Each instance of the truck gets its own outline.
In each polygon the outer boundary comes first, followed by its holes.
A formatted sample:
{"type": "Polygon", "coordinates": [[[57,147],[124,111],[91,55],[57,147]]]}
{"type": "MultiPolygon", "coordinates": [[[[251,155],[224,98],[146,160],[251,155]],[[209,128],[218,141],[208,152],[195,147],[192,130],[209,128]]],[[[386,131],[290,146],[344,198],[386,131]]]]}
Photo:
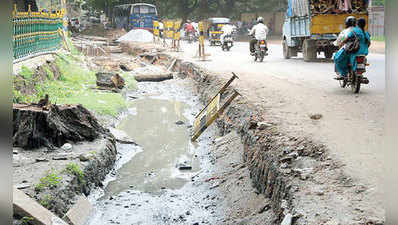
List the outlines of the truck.
{"type": "Polygon", "coordinates": [[[292,57],[297,57],[298,52],[302,52],[304,61],[314,61],[320,53],[324,53],[325,58],[332,59],[333,55],[339,48],[332,43],[337,39],[339,34],[345,27],[345,19],[349,16],[353,16],[357,18],[365,18],[368,22],[368,5],[369,0],[339,0],[335,1],[321,0],[288,0],[289,2],[282,31],[282,38],[283,56],[286,60],[292,57]]]}

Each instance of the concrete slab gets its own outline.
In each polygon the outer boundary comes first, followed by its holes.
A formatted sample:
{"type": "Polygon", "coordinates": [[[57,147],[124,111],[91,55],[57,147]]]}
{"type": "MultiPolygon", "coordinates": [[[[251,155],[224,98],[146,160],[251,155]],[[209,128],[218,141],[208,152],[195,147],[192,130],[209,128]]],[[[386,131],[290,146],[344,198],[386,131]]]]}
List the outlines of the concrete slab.
{"type": "Polygon", "coordinates": [[[32,224],[37,225],[68,225],[66,223],[50,211],[31,198],[22,191],[14,187],[13,190],[13,208],[14,214],[22,216],[31,217],[33,218],[32,224]]]}
{"type": "Polygon", "coordinates": [[[72,225],[85,225],[89,217],[93,210],[93,207],[87,198],[83,196],[81,196],[72,208],[68,211],[63,219],[72,225]]]}

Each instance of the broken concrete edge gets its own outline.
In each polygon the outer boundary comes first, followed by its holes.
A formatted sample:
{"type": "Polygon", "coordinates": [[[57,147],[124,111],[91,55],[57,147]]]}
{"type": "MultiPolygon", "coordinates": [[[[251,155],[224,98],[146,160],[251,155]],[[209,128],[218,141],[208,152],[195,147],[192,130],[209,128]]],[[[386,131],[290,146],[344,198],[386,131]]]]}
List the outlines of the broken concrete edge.
{"type": "Polygon", "coordinates": [[[63,218],[64,220],[65,221],[72,225],[85,225],[89,219],[93,212],[93,207],[89,200],[85,197],[84,196],[80,196],[76,203],[73,206],[65,215],[63,218]]]}
{"type": "MultiPolygon", "coordinates": [[[[33,190],[33,195],[31,190],[23,190],[31,194],[34,199],[39,202],[44,198],[48,203],[46,208],[62,219],[69,210],[78,200],[82,196],[87,196],[97,187],[102,187],[105,178],[113,168],[117,158],[116,140],[108,138],[107,139],[103,139],[96,150],[96,154],[87,161],[81,164],[81,169],[83,174],[83,178],[76,175],[65,175],[62,180],[56,188],[46,188],[45,190],[38,192],[33,190]]],[[[14,216],[19,215],[18,211],[14,211],[14,216]]]]}
{"type": "Polygon", "coordinates": [[[56,220],[58,225],[68,225],[66,223],[50,211],[31,198],[22,191],[15,188],[13,188],[13,209],[14,213],[22,217],[30,218],[29,224],[40,225],[53,225],[56,220]]]}
{"type": "MultiPolygon", "coordinates": [[[[292,137],[281,132],[278,128],[278,124],[256,115],[264,115],[257,108],[249,103],[245,98],[237,102],[233,103],[225,112],[222,118],[217,119],[216,123],[220,130],[222,136],[234,130],[238,132],[244,145],[244,158],[249,168],[252,181],[255,188],[271,200],[271,206],[278,219],[277,223],[281,223],[287,216],[292,215],[292,221],[296,222],[300,219],[304,219],[307,215],[301,215],[305,210],[300,209],[303,207],[295,197],[295,191],[291,186],[300,187],[302,181],[303,186],[311,186],[314,182],[306,179],[310,175],[306,174],[304,179],[300,173],[297,179],[297,172],[287,173],[281,167],[282,161],[288,157],[283,153],[285,148],[300,146],[304,146],[304,149],[292,149],[298,156],[311,158],[317,161],[319,168],[321,163],[331,159],[328,155],[328,151],[327,147],[312,140],[308,137],[292,137]],[[265,121],[273,126],[257,126],[265,121]]],[[[212,74],[194,63],[177,60],[174,70],[179,72],[180,76],[184,75],[189,77],[195,81],[198,93],[203,104],[207,104],[214,94],[226,81],[212,74]]],[[[345,177],[348,177],[345,173],[339,162],[334,162],[337,168],[330,168],[337,171],[345,177]]],[[[361,214],[364,223],[366,223],[372,215],[363,214],[361,214]]],[[[342,188],[338,191],[334,191],[335,196],[342,194],[342,188]]],[[[226,95],[232,94],[233,90],[228,88],[226,95]]],[[[352,189],[358,184],[352,183],[352,189]]],[[[331,186],[333,181],[329,181],[331,186]]]]}

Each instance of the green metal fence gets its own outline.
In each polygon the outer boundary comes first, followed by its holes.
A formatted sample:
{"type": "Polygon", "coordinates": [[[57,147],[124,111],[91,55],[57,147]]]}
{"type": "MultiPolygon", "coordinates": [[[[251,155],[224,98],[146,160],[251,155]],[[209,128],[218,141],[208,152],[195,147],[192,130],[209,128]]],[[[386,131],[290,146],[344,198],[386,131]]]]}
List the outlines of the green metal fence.
{"type": "Polygon", "coordinates": [[[31,12],[30,6],[28,12],[18,12],[15,5],[12,20],[13,18],[13,52],[14,60],[23,58],[32,55],[56,50],[62,46],[62,37],[60,32],[63,28],[63,11],[58,11],[55,13],[31,12]]]}

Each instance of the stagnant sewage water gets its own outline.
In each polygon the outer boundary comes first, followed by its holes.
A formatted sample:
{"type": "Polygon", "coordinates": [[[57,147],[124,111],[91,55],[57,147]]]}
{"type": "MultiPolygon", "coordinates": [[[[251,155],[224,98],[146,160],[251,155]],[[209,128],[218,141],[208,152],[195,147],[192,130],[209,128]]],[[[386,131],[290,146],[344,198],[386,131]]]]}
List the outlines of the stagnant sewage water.
{"type": "Polygon", "coordinates": [[[138,92],[130,93],[133,97],[129,105],[128,115],[118,124],[117,128],[124,131],[132,137],[139,146],[127,145],[117,145],[120,157],[113,171],[104,182],[106,188],[96,190],[89,197],[95,207],[95,212],[90,221],[89,225],[114,224],[216,224],[223,220],[222,209],[217,207],[218,193],[202,180],[211,173],[213,165],[209,147],[215,137],[216,129],[212,127],[204,133],[194,145],[190,141],[193,120],[202,106],[189,90],[189,82],[182,80],[174,80],[160,83],[139,83],[138,92]],[[192,166],[192,170],[181,170],[177,167],[181,164],[192,166]]]}

